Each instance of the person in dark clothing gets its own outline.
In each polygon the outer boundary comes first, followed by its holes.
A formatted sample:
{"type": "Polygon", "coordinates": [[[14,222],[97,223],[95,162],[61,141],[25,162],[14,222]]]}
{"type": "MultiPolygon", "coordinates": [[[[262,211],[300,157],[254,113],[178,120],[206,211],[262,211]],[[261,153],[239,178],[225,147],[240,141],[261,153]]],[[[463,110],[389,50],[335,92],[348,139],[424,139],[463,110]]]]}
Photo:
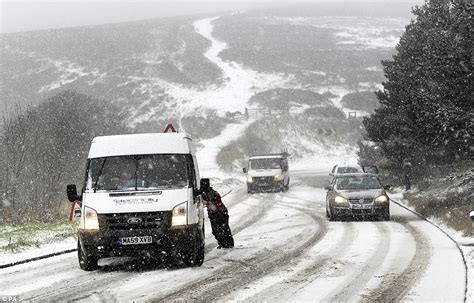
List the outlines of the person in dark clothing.
{"type": "Polygon", "coordinates": [[[207,208],[208,215],[211,224],[212,232],[218,243],[218,248],[230,248],[234,247],[234,242],[230,227],[229,226],[229,218],[228,211],[222,201],[220,194],[216,191],[210,186],[209,179],[201,179],[201,186],[202,196],[205,204],[207,208]]]}

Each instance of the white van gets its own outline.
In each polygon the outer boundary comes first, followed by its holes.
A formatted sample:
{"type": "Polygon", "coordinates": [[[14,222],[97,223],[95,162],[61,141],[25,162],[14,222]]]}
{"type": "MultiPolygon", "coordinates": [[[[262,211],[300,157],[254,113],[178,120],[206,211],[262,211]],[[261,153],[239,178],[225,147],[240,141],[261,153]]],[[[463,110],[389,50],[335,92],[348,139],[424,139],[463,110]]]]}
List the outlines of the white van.
{"type": "Polygon", "coordinates": [[[79,228],[78,253],[80,267],[86,271],[97,269],[98,258],[113,256],[136,256],[142,254],[158,258],[180,258],[188,266],[201,266],[204,259],[204,226],[203,205],[199,191],[200,178],[192,139],[185,133],[151,133],[97,137],[93,139],[87,161],[85,177],[81,195],[78,195],[74,184],[67,187],[69,201],[81,200],[81,215],[79,228]]]}
{"type": "Polygon", "coordinates": [[[290,180],[288,159],[288,155],[285,151],[284,153],[274,154],[256,155],[249,157],[248,167],[243,168],[243,172],[247,174],[246,179],[248,193],[252,193],[256,191],[266,190],[266,191],[270,190],[285,191],[289,189],[290,184],[290,180]]]}

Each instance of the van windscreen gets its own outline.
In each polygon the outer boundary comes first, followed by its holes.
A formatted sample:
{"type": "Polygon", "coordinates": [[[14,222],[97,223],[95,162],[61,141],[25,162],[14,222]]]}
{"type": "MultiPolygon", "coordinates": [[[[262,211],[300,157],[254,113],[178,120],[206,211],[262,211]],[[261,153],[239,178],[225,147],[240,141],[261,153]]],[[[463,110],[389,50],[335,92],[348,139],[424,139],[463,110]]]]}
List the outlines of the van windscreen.
{"type": "Polygon", "coordinates": [[[180,154],[161,154],[159,155],[145,155],[121,156],[98,158],[91,159],[89,163],[86,186],[86,190],[108,190],[112,191],[119,190],[142,190],[166,188],[182,188],[188,186],[188,178],[186,162],[186,155],[180,154]]]}
{"type": "Polygon", "coordinates": [[[281,158],[261,158],[257,159],[251,159],[250,162],[250,168],[253,169],[280,169],[281,167],[281,158]]]}

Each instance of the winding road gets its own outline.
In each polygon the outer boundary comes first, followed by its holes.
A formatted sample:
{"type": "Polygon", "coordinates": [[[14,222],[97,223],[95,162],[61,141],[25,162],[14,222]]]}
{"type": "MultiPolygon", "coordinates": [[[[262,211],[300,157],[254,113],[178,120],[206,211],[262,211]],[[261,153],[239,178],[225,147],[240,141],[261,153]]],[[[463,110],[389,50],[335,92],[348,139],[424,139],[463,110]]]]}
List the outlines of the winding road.
{"type": "Polygon", "coordinates": [[[391,205],[392,219],[386,222],[329,222],[325,217],[325,192],[320,186],[325,183],[326,177],[306,172],[292,175],[293,182],[291,190],[284,193],[264,193],[249,195],[244,188],[238,188],[224,199],[230,210],[231,223],[237,247],[229,250],[218,250],[207,224],[206,257],[204,266],[195,268],[177,267],[167,268],[150,260],[117,258],[100,260],[100,269],[92,273],[79,270],[75,253],[68,254],[12,267],[1,270],[0,290],[7,295],[19,295],[21,300],[40,301],[181,301],[216,301],[239,300],[282,302],[295,301],[341,302],[354,301],[370,302],[403,301],[463,301],[465,292],[464,267],[461,256],[454,243],[440,231],[408,211],[395,204],[391,205]]]}

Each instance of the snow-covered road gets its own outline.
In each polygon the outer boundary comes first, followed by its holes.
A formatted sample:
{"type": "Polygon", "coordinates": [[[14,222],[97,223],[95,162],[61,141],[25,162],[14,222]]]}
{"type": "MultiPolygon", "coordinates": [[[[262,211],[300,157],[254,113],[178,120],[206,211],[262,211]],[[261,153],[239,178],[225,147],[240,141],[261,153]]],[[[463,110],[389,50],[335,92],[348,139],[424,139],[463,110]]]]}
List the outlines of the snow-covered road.
{"type": "Polygon", "coordinates": [[[325,217],[324,190],[325,176],[305,174],[292,176],[293,186],[287,193],[265,193],[248,195],[243,187],[228,195],[224,201],[230,208],[231,227],[235,236],[236,248],[228,250],[218,250],[207,225],[206,258],[203,267],[166,269],[162,265],[133,259],[114,259],[101,261],[99,271],[86,272],[79,269],[76,255],[72,253],[1,270],[0,288],[4,294],[19,295],[20,299],[46,301],[138,301],[173,300],[225,301],[229,300],[274,301],[448,301],[463,302],[465,286],[465,271],[461,256],[454,243],[437,229],[399,206],[391,204],[392,219],[388,222],[328,222],[325,217]]]}

